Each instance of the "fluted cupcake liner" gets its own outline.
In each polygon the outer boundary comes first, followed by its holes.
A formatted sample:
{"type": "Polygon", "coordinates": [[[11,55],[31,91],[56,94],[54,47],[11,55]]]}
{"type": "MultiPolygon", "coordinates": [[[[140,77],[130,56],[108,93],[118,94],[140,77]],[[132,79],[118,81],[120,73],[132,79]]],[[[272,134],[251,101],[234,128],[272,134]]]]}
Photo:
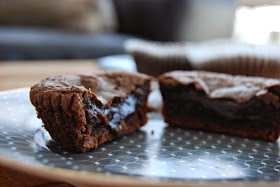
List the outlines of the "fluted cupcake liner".
{"type": "Polygon", "coordinates": [[[145,73],[150,75],[157,76],[165,72],[176,70],[200,70],[224,73],[235,75],[258,76],[272,78],[280,78],[280,45],[252,45],[234,41],[232,40],[213,40],[202,42],[193,43],[191,42],[183,42],[179,43],[173,42],[155,42],[137,39],[131,39],[125,42],[125,50],[132,55],[136,63],[137,68],[139,72],[145,73]]]}
{"type": "Polygon", "coordinates": [[[192,67],[197,70],[211,71],[215,72],[226,73],[234,75],[238,75],[255,76],[273,78],[280,78],[280,47],[276,45],[251,45],[232,41],[229,40],[225,41],[216,41],[192,44],[186,45],[186,57],[189,61],[192,67]]]}
{"type": "Polygon", "coordinates": [[[131,39],[125,42],[125,49],[128,53],[132,55],[136,63],[137,69],[140,72],[155,76],[157,76],[165,72],[176,70],[191,70],[192,68],[185,55],[185,47],[186,43],[156,42],[147,41],[138,39],[131,39]]]}

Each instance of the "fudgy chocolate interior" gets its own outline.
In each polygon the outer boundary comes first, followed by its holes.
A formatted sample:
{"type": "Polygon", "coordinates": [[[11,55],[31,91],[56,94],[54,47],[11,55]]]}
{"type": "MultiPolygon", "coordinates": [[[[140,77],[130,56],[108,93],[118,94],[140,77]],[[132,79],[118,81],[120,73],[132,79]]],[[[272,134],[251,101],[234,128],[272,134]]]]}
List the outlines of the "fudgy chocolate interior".
{"type": "MultiPolygon", "coordinates": [[[[117,138],[123,136],[122,131],[123,125],[122,127],[121,121],[124,120],[126,124],[130,124],[131,119],[134,118],[133,115],[138,115],[138,112],[146,113],[146,111],[141,111],[146,108],[147,103],[144,101],[147,99],[147,95],[142,95],[132,92],[127,98],[117,97],[114,98],[110,106],[104,105],[97,99],[93,101],[88,95],[84,95],[84,103],[86,114],[87,123],[85,132],[82,131],[83,134],[89,134],[91,135],[96,134],[104,129],[110,130],[110,128],[117,138]]],[[[147,81],[141,89],[143,89],[143,93],[149,92],[149,82],[147,81]]]]}
{"type": "MultiPolygon", "coordinates": [[[[229,98],[209,99],[208,96],[201,90],[197,91],[192,83],[188,86],[178,85],[170,90],[163,85],[161,85],[161,91],[163,95],[164,104],[164,108],[163,112],[166,117],[166,120],[170,125],[183,127],[183,124],[188,124],[184,127],[202,129],[210,131],[222,132],[232,134],[230,131],[235,130],[242,131],[246,130],[253,134],[256,131],[263,133],[264,139],[270,140],[269,136],[273,136],[272,139],[278,139],[279,134],[273,132],[279,132],[279,128],[278,124],[280,120],[280,111],[275,108],[277,104],[266,104],[263,97],[255,97],[243,103],[238,103],[229,98]]],[[[268,91],[270,97],[275,97],[279,98],[280,92],[279,88],[272,87],[268,91]]],[[[242,136],[242,133],[237,134],[242,136]]],[[[280,104],[278,100],[278,106],[280,104]]]]}

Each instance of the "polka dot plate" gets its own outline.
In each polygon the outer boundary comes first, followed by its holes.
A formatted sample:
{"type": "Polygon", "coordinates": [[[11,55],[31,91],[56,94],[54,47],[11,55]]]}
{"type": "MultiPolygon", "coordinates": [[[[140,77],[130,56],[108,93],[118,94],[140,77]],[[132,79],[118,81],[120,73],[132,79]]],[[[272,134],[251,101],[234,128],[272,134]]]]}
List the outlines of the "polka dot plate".
{"type": "MultiPolygon", "coordinates": [[[[168,127],[164,122],[160,114],[150,114],[148,123],[137,132],[105,144],[94,150],[80,154],[69,152],[54,143],[47,132],[43,129],[41,120],[37,119],[35,110],[29,100],[29,88],[14,91],[0,93],[0,164],[47,178],[66,181],[72,184],[84,186],[96,185],[101,186],[188,186],[192,185],[199,186],[232,186],[248,184],[255,185],[280,184],[280,161],[279,142],[273,143],[219,134],[168,127]]],[[[154,97],[159,98],[155,93],[154,97]]]]}

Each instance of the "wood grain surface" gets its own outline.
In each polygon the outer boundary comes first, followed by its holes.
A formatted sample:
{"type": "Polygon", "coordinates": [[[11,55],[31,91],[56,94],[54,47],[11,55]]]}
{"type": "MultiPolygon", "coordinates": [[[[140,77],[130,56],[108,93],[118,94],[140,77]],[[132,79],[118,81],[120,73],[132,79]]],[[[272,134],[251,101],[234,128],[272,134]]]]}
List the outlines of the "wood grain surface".
{"type": "Polygon", "coordinates": [[[12,62],[14,61],[2,62],[0,60],[0,91],[12,89],[25,87],[29,87],[35,84],[45,78],[52,75],[65,74],[72,74],[87,73],[101,70],[98,65],[94,60],[70,60],[68,61],[20,61],[12,62]]]}
{"type": "MultiPolygon", "coordinates": [[[[0,91],[32,86],[33,85],[45,78],[52,75],[65,74],[73,74],[86,73],[100,71],[101,69],[98,65],[94,60],[69,60],[65,61],[15,61],[0,62],[0,91]]],[[[73,185],[66,183],[62,181],[53,181],[46,179],[27,174],[2,166],[0,166],[0,187],[18,186],[41,187],[50,187],[54,186],[63,187],[69,187],[73,185]]]]}

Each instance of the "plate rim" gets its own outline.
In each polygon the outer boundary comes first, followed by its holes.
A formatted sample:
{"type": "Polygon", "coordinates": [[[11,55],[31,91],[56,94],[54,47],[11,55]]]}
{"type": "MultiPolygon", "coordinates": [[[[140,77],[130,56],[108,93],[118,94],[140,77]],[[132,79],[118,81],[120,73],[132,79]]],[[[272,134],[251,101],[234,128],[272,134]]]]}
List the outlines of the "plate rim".
{"type": "MultiPolygon", "coordinates": [[[[139,186],[167,187],[176,186],[211,186],[215,187],[224,186],[232,186],[232,187],[249,185],[252,186],[280,186],[280,183],[276,181],[268,182],[243,181],[230,181],[222,182],[224,181],[190,180],[185,180],[145,177],[114,174],[108,175],[101,173],[91,172],[76,170],[66,169],[41,165],[32,165],[4,157],[0,156],[0,165],[9,168],[29,174],[35,176],[41,177],[46,179],[62,181],[70,183],[70,184],[92,186],[92,185],[101,186],[124,186],[122,187],[139,186]]],[[[31,87],[23,87],[25,88],[20,88],[2,91],[0,91],[0,96],[2,95],[21,92],[27,91],[31,87]]]]}
{"type": "Polygon", "coordinates": [[[0,157],[0,165],[35,176],[41,177],[47,179],[53,180],[62,181],[72,184],[86,186],[97,186],[132,187],[130,186],[139,187],[137,186],[146,187],[174,187],[172,186],[184,187],[197,186],[218,187],[229,186],[227,187],[245,186],[249,185],[250,186],[280,186],[279,182],[265,182],[261,183],[248,181],[249,182],[237,181],[225,181],[227,182],[200,180],[197,181],[187,180],[188,181],[172,179],[152,178],[147,178],[134,176],[122,175],[115,174],[107,175],[102,173],[78,171],[69,169],[58,168],[40,165],[41,166],[30,165],[23,162],[19,162],[11,159],[0,157]]]}

